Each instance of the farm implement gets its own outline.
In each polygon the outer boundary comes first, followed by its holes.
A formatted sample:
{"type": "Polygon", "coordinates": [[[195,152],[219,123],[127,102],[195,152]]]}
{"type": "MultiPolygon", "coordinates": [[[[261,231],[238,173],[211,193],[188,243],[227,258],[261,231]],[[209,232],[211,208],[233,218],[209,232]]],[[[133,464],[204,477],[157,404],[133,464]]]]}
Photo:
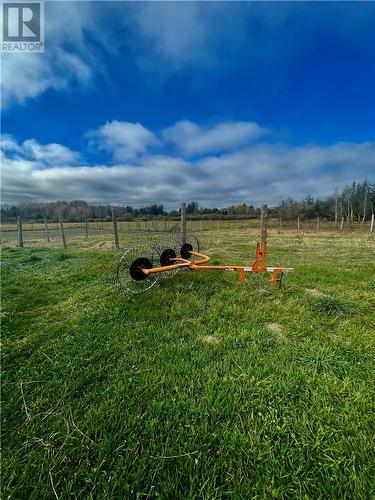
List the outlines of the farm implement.
{"type": "Polygon", "coordinates": [[[267,267],[266,262],[266,245],[264,241],[257,243],[255,259],[251,266],[228,265],[207,265],[211,258],[200,251],[200,243],[196,235],[191,235],[190,242],[183,242],[176,235],[170,234],[166,238],[147,244],[140,245],[125,252],[118,263],[116,269],[116,280],[118,287],[127,294],[136,295],[151,288],[164,278],[181,270],[237,272],[241,283],[245,281],[246,273],[270,273],[272,284],[281,284],[284,274],[292,272],[294,268],[278,267],[267,267]]]}

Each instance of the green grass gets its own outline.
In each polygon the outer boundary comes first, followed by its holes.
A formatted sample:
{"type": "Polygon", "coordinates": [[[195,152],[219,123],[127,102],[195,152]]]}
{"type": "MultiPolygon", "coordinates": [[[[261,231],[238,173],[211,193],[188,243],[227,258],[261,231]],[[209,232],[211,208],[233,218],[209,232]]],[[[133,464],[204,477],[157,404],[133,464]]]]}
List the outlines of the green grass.
{"type": "MultiPolygon", "coordinates": [[[[2,498],[186,498],[190,499],[235,498],[375,498],[375,306],[375,245],[371,235],[274,233],[269,237],[269,265],[292,265],[296,271],[287,277],[282,288],[270,286],[266,276],[248,276],[245,285],[240,285],[232,274],[181,272],[134,301],[126,301],[113,286],[113,266],[117,253],[94,250],[95,242],[75,243],[64,253],[56,249],[3,249],[3,307],[2,498]],[[210,336],[216,339],[215,343],[205,342],[210,336]]],[[[226,230],[206,232],[205,248],[217,263],[250,263],[254,252],[257,230],[226,230]]]]}

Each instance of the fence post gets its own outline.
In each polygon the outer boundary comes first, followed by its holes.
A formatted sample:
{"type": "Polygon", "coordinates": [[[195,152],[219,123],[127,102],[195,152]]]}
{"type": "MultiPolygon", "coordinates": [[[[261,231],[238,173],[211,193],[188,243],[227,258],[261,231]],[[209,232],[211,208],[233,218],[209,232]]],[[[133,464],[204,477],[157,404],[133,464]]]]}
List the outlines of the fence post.
{"type": "Polygon", "coordinates": [[[316,222],[316,229],[319,230],[320,224],[320,219],[318,215],[316,222]]]}
{"type": "Polygon", "coordinates": [[[88,222],[86,219],[84,222],[85,238],[86,239],[88,239],[88,222]]]}
{"type": "Polygon", "coordinates": [[[283,221],[281,216],[279,219],[280,232],[281,230],[282,232],[283,226],[283,221]]]}
{"type": "Polygon", "coordinates": [[[261,242],[265,244],[266,247],[267,243],[267,237],[268,233],[267,229],[268,223],[268,208],[266,204],[261,206],[261,242]]]}
{"type": "Polygon", "coordinates": [[[181,206],[181,240],[182,244],[185,244],[186,242],[186,203],[182,203],[181,206]]]}
{"type": "Polygon", "coordinates": [[[46,235],[47,242],[50,242],[49,230],[47,220],[45,217],[44,222],[44,223],[46,235]]]}
{"type": "Polygon", "coordinates": [[[23,241],[23,235],[22,224],[22,220],[20,216],[17,216],[17,245],[18,247],[22,247],[24,246],[23,241]]]}
{"type": "Polygon", "coordinates": [[[344,217],[342,217],[341,220],[341,225],[340,230],[343,231],[344,221],[344,217]]]}
{"type": "Polygon", "coordinates": [[[374,224],[374,214],[373,212],[371,218],[370,230],[371,234],[373,232],[374,224]]]}
{"type": "Polygon", "coordinates": [[[115,215],[115,211],[112,207],[112,220],[113,224],[114,236],[115,247],[118,248],[119,248],[119,243],[118,230],[117,221],[115,215]]]}
{"type": "Polygon", "coordinates": [[[300,216],[298,216],[297,219],[297,230],[300,231],[300,216]]]}
{"type": "Polygon", "coordinates": [[[62,243],[65,250],[67,247],[67,245],[65,237],[63,222],[63,218],[61,213],[62,212],[58,211],[58,217],[59,221],[60,233],[62,241],[62,243]]]}

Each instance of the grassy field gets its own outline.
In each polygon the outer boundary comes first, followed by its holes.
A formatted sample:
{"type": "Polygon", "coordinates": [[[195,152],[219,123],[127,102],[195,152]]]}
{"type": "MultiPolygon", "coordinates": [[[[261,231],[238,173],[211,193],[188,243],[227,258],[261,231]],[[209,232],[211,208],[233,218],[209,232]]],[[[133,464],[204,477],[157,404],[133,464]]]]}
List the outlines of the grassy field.
{"type": "MultiPolygon", "coordinates": [[[[268,264],[295,267],[281,288],[271,286],[266,276],[249,276],[242,286],[233,274],[181,272],[132,302],[121,297],[113,284],[113,266],[118,255],[114,250],[98,250],[99,238],[72,244],[66,253],[57,248],[3,249],[2,294],[3,310],[2,497],[35,499],[60,498],[183,498],[190,499],[235,498],[375,499],[375,245],[373,235],[283,231],[280,235],[276,229],[270,231],[268,264]]],[[[204,232],[205,246],[214,263],[251,264],[258,230],[233,228],[204,232]]]]}

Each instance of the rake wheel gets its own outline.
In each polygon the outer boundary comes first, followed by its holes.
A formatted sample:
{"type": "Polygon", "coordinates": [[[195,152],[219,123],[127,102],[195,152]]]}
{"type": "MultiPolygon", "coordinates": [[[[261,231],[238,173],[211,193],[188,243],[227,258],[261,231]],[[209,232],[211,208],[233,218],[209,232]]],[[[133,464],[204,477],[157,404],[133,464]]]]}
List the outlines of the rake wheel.
{"type": "Polygon", "coordinates": [[[159,265],[159,255],[150,245],[144,244],[130,248],[122,255],[117,264],[115,270],[115,280],[118,287],[124,294],[128,296],[137,295],[150,289],[160,281],[161,276],[156,274],[146,276],[141,269],[155,267],[159,265]]]}
{"type": "Polygon", "coordinates": [[[171,231],[169,232],[170,240],[174,242],[174,246],[171,246],[171,248],[174,248],[178,256],[181,254],[181,249],[186,242],[189,242],[193,247],[195,251],[200,252],[202,248],[202,244],[200,239],[196,232],[190,231],[186,231],[186,241],[184,242],[181,237],[181,233],[178,227],[177,230],[171,231]]]}
{"type": "MultiPolygon", "coordinates": [[[[150,289],[166,278],[175,275],[181,269],[174,269],[158,274],[153,274],[147,275],[142,272],[142,268],[149,268],[169,265],[174,263],[173,258],[180,255],[184,245],[181,239],[181,234],[178,228],[164,231],[156,236],[151,234],[146,241],[137,243],[123,254],[117,263],[115,269],[115,281],[119,290],[127,296],[136,296],[150,289]]],[[[201,244],[197,236],[193,232],[187,231],[187,238],[192,244],[195,250],[200,251],[201,244]]],[[[196,259],[189,257],[192,260],[196,259]]]]}
{"type": "MultiPolygon", "coordinates": [[[[180,247],[178,242],[174,237],[174,232],[170,231],[165,231],[156,239],[149,243],[152,250],[154,252],[158,255],[158,260],[157,264],[154,264],[154,267],[159,266],[165,266],[174,262],[166,260],[166,255],[167,249],[169,253],[168,258],[176,257],[180,252],[180,247]]],[[[169,271],[161,273],[160,279],[165,279],[176,274],[180,269],[174,269],[169,271]]]]}
{"type": "Polygon", "coordinates": [[[143,280],[147,278],[147,276],[143,271],[143,269],[150,269],[152,268],[152,264],[150,260],[146,257],[139,257],[132,262],[129,268],[129,271],[130,275],[134,280],[139,281],[143,280]]]}
{"type": "Polygon", "coordinates": [[[188,259],[191,257],[190,252],[193,251],[193,247],[190,243],[186,243],[181,246],[181,248],[180,253],[182,258],[187,259],[188,259]]]}
{"type": "Polygon", "coordinates": [[[176,252],[172,249],[167,249],[163,251],[160,257],[160,265],[164,267],[174,263],[174,259],[176,258],[176,252]]]}

